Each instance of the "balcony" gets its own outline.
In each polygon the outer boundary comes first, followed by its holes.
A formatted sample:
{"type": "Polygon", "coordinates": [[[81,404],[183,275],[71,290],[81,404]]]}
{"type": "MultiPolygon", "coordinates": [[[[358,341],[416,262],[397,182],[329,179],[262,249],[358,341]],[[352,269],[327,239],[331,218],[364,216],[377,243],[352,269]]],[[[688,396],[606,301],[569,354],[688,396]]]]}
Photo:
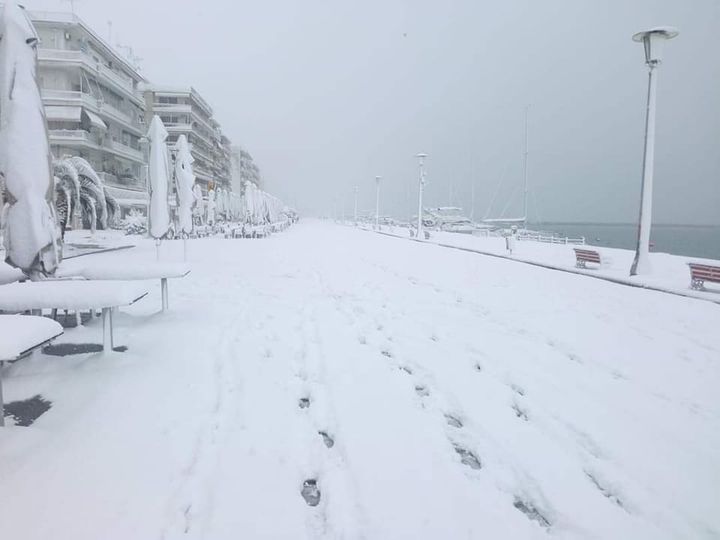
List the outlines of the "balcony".
{"type": "Polygon", "coordinates": [[[49,135],[51,144],[63,144],[71,146],[82,145],[94,145],[89,132],[82,130],[49,130],[49,135]]]}
{"type": "Polygon", "coordinates": [[[100,150],[108,151],[122,158],[139,163],[145,163],[144,155],[141,151],[111,139],[106,138],[100,139],[95,135],[83,130],[49,130],[50,143],[55,145],[76,146],[82,146],[100,150]]]}
{"type": "Polygon", "coordinates": [[[113,106],[99,100],[89,94],[77,91],[72,91],[41,89],[41,95],[44,106],[82,106],[99,115],[121,124],[126,128],[138,135],[144,135],[144,131],[142,127],[138,122],[134,122],[130,115],[118,109],[113,106]]]}
{"type": "Polygon", "coordinates": [[[169,122],[164,124],[165,127],[169,133],[176,133],[181,134],[185,133],[185,134],[193,132],[192,125],[183,123],[171,123],[169,122]]]}
{"type": "Polygon", "coordinates": [[[157,102],[153,104],[153,110],[157,115],[164,114],[188,114],[192,112],[192,106],[185,104],[180,104],[158,103],[157,102]]]}
{"type": "Polygon", "coordinates": [[[118,89],[126,96],[132,100],[139,106],[144,106],[144,102],[135,88],[134,83],[130,78],[126,78],[99,62],[88,54],[78,50],[44,49],[38,49],[38,61],[41,63],[67,63],[76,64],[83,67],[97,76],[105,82],[118,89]]]}

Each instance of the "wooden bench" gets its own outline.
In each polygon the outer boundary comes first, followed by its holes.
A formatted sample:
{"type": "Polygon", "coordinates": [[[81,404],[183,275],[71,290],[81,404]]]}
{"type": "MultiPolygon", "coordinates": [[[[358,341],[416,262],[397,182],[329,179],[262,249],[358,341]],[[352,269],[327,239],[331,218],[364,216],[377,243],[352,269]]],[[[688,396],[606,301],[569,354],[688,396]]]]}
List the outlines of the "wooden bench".
{"type": "Polygon", "coordinates": [[[0,335],[2,339],[0,343],[0,426],[4,426],[4,405],[2,387],[2,366],[4,362],[12,362],[20,359],[30,354],[34,351],[48,344],[63,333],[63,328],[59,323],[47,318],[34,316],[12,315],[0,315],[0,335]]]}
{"type": "Polygon", "coordinates": [[[92,310],[102,308],[103,340],[103,351],[112,350],[114,346],[113,325],[113,310],[119,307],[131,305],[148,294],[148,289],[136,283],[112,281],[91,281],[90,280],[54,280],[8,284],[0,286],[0,311],[18,313],[29,311],[41,313],[43,309],[68,309],[78,311],[84,309],[92,310]]]}
{"type": "Polygon", "coordinates": [[[599,251],[577,248],[573,248],[575,253],[576,259],[576,267],[581,268],[587,268],[587,263],[591,263],[601,265],[602,263],[601,257],[599,251]]]}
{"type": "Polygon", "coordinates": [[[149,262],[142,264],[98,264],[77,268],[62,268],[57,275],[62,276],[78,276],[89,280],[112,281],[138,281],[159,279],[161,284],[162,312],[166,311],[169,307],[168,288],[168,279],[184,277],[190,273],[190,269],[186,264],[180,263],[149,262]]]}
{"type": "Polygon", "coordinates": [[[705,290],[704,284],[706,281],[716,283],[720,283],[720,267],[711,265],[696,263],[688,263],[691,275],[691,288],[697,290],[705,290]]]}

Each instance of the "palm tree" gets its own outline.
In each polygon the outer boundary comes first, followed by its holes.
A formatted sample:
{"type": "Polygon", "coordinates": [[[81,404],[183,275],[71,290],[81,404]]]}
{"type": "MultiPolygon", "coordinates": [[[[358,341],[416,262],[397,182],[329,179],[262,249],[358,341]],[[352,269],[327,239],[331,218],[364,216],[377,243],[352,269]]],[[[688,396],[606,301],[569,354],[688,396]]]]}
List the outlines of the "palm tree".
{"type": "Polygon", "coordinates": [[[81,223],[90,228],[94,233],[97,228],[104,229],[113,223],[119,215],[120,207],[118,203],[105,187],[102,180],[91,166],[85,159],[75,156],[66,156],[53,161],[53,169],[55,177],[56,206],[61,229],[63,236],[68,223],[72,217],[76,226],[81,223]]]}

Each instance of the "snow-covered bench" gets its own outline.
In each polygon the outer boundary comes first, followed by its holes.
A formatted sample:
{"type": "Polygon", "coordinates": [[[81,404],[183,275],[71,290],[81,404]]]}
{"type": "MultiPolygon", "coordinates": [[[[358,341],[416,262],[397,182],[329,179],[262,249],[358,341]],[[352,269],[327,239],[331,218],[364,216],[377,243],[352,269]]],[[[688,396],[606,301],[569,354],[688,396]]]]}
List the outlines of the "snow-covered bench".
{"type": "Polygon", "coordinates": [[[149,262],[141,264],[120,265],[116,264],[92,265],[73,270],[61,270],[62,275],[80,276],[90,280],[125,281],[138,281],[159,279],[161,284],[162,311],[166,311],[169,305],[168,296],[168,279],[184,277],[190,273],[189,265],[179,263],[149,262]]]}
{"type": "Polygon", "coordinates": [[[76,310],[101,308],[103,327],[103,351],[111,350],[114,345],[112,309],[123,306],[131,305],[148,294],[147,288],[139,284],[129,282],[74,280],[50,280],[34,282],[16,283],[0,286],[0,311],[9,312],[41,311],[45,309],[65,309],[76,310]]]}
{"type": "Polygon", "coordinates": [[[2,373],[1,369],[4,362],[10,362],[20,359],[47,344],[62,334],[63,330],[62,326],[57,322],[47,318],[34,316],[12,315],[0,315],[0,358],[0,426],[4,426],[4,405],[2,387],[2,373]]]}
{"type": "Polygon", "coordinates": [[[20,270],[0,261],[0,285],[2,285],[15,282],[26,278],[25,274],[20,270]]]}
{"type": "Polygon", "coordinates": [[[706,264],[694,263],[688,263],[691,274],[691,288],[698,290],[704,290],[704,284],[706,281],[714,283],[720,283],[720,267],[706,264]]]}
{"type": "Polygon", "coordinates": [[[600,253],[598,251],[578,248],[573,248],[575,253],[576,259],[576,267],[581,268],[586,268],[587,263],[602,265],[603,261],[602,261],[600,253]]]}

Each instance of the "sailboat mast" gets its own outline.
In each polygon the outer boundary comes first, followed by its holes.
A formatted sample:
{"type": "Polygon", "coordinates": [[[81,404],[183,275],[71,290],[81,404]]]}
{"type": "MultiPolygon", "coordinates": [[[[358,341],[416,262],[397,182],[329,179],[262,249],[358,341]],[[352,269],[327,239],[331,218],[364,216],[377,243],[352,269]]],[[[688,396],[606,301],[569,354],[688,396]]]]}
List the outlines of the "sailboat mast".
{"type": "Polygon", "coordinates": [[[527,230],[528,210],[528,112],[529,106],[525,106],[525,137],[524,160],[524,185],[523,208],[523,228],[527,230]]]}

